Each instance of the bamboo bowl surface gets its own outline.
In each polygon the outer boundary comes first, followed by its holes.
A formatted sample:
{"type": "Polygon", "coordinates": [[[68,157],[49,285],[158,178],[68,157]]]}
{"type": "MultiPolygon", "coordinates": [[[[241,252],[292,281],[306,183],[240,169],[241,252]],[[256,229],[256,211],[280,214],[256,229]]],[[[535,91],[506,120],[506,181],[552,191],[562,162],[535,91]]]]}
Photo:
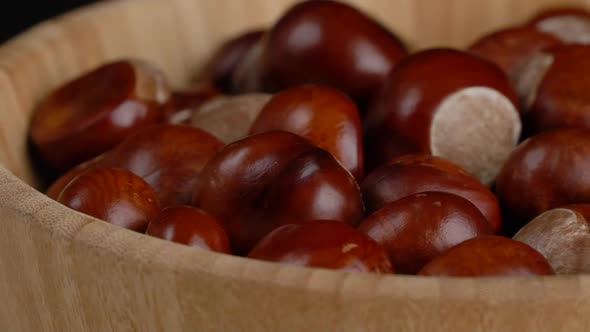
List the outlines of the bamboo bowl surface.
{"type": "MultiPolygon", "coordinates": [[[[565,276],[524,279],[512,278],[456,279],[385,276],[292,267],[208,252],[178,245],[122,229],[70,210],[51,200],[36,190],[40,185],[27,152],[28,121],[34,105],[57,85],[105,61],[122,57],[142,57],[163,68],[174,85],[181,86],[222,40],[247,28],[271,25],[293,0],[121,0],[101,3],[43,23],[0,47],[0,260],[0,331],[365,331],[590,331],[590,276],[565,276]]],[[[463,47],[484,33],[507,25],[520,23],[541,8],[558,4],[579,4],[590,5],[590,1],[492,0],[357,0],[352,2],[394,30],[415,49],[437,46],[463,47]]]]}

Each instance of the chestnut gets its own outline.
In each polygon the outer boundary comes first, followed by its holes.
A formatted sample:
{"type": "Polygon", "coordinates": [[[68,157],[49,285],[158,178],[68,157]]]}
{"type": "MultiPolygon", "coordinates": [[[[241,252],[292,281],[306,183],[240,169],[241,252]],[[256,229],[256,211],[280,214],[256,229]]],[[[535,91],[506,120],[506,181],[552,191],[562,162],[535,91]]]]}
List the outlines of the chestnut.
{"type": "Polygon", "coordinates": [[[97,167],[100,163],[104,155],[100,155],[75,167],[64,174],[52,183],[46,191],[46,195],[53,200],[57,200],[59,196],[65,187],[73,180],[86,171],[93,168],[97,167]]]}
{"type": "Polygon", "coordinates": [[[427,191],[445,192],[459,196],[467,200],[477,207],[492,227],[494,234],[502,233],[502,221],[499,203],[494,194],[476,178],[458,166],[444,159],[424,154],[414,154],[396,158],[369,174],[361,184],[361,189],[366,208],[368,213],[374,213],[385,205],[411,195],[427,191]]]}
{"type": "Polygon", "coordinates": [[[573,45],[562,45],[549,48],[533,57],[523,71],[519,83],[519,92],[526,101],[527,111],[524,116],[525,123],[530,129],[533,134],[561,127],[577,127],[590,129],[590,114],[587,110],[590,105],[590,97],[587,92],[590,88],[590,83],[585,78],[590,72],[590,45],[573,45]]]}
{"type": "Polygon", "coordinates": [[[496,182],[496,192],[507,217],[505,225],[512,235],[528,222],[542,213],[564,205],[583,203],[590,203],[590,179],[587,175],[590,167],[590,131],[572,128],[562,128],[537,135],[526,140],[513,152],[505,164],[496,182]]]}
{"type": "Polygon", "coordinates": [[[88,170],[71,181],[63,190],[58,198],[59,202],[72,209],[122,227],[139,232],[144,232],[149,223],[157,217],[159,212],[159,203],[157,195],[153,189],[139,177],[126,170],[114,168],[104,168],[100,167],[88,170]]]}
{"type": "Polygon", "coordinates": [[[371,165],[379,165],[396,156],[414,152],[425,152],[448,159],[466,169],[486,184],[491,183],[508,155],[518,142],[521,130],[520,116],[517,109],[518,99],[507,77],[498,66],[475,55],[451,49],[433,49],[414,54],[406,58],[392,70],[383,88],[364,118],[367,150],[371,165]]]}
{"type": "Polygon", "coordinates": [[[173,91],[170,99],[165,109],[164,115],[166,123],[177,124],[190,124],[190,121],[193,116],[200,108],[202,106],[219,95],[221,92],[211,85],[207,84],[203,84],[185,90],[173,91]]]}
{"type": "Polygon", "coordinates": [[[543,11],[532,18],[528,24],[535,27],[540,31],[551,34],[565,42],[569,43],[586,44],[590,44],[590,12],[580,8],[554,8],[543,11]]]}
{"type": "Polygon", "coordinates": [[[186,245],[223,253],[232,254],[227,236],[219,221],[204,211],[190,206],[177,206],[164,209],[157,218],[149,223],[146,234],[156,237],[186,245]]]}
{"type": "Polygon", "coordinates": [[[285,90],[273,96],[271,100],[266,104],[252,125],[250,133],[254,134],[274,130],[283,130],[297,134],[307,139],[312,143],[330,152],[347,169],[358,179],[363,179],[363,158],[361,120],[357,106],[349,97],[334,88],[317,85],[303,85],[285,90]]]}
{"type": "Polygon", "coordinates": [[[247,257],[251,258],[302,266],[352,271],[384,273],[393,273],[393,269],[385,251],[379,244],[349,225],[339,221],[325,220],[314,220],[296,224],[284,225],[276,229],[267,235],[253,248],[247,257]]]}
{"type": "Polygon", "coordinates": [[[492,228],[480,211],[470,202],[458,196],[452,194],[439,192],[424,192],[409,196],[387,204],[362,222],[359,227],[359,231],[366,234],[384,247],[397,273],[410,274],[417,274],[424,265],[450,248],[466,240],[479,236],[492,234],[492,228]]]}
{"type": "Polygon", "coordinates": [[[220,96],[209,101],[199,107],[197,111],[193,113],[190,119],[189,124],[194,127],[200,128],[209,132],[227,144],[240,140],[247,137],[252,124],[267,102],[271,99],[272,95],[261,93],[246,94],[231,96],[220,96]]]}
{"type": "Polygon", "coordinates": [[[245,32],[226,41],[217,49],[203,69],[193,80],[197,82],[212,82],[214,86],[223,92],[228,93],[234,93],[238,90],[232,85],[232,79],[236,71],[244,61],[247,53],[261,40],[266,31],[257,29],[245,32]]]}
{"type": "Polygon", "coordinates": [[[529,246],[521,242],[498,236],[484,236],[468,240],[450,249],[424,266],[419,274],[426,276],[482,277],[487,276],[531,276],[554,275],[553,270],[545,258],[538,252],[529,246]]]}
{"type": "Polygon", "coordinates": [[[190,204],[193,188],[198,181],[200,172],[211,157],[223,147],[223,143],[207,132],[200,129],[182,125],[160,124],[137,131],[134,135],[130,136],[114,149],[105,154],[100,164],[101,166],[116,167],[128,170],[141,177],[156,190],[162,207],[190,204]]]}
{"type": "Polygon", "coordinates": [[[273,92],[301,84],[314,83],[332,86],[352,97],[358,103],[363,104],[370,100],[374,93],[381,85],[389,72],[407,53],[405,47],[397,37],[377,22],[351,6],[342,2],[322,0],[300,2],[289,9],[269,31],[260,49],[259,72],[262,87],[273,92]]]}
{"type": "Polygon", "coordinates": [[[550,34],[540,31],[533,27],[527,26],[523,27],[513,27],[497,31],[481,38],[468,48],[470,52],[497,64],[507,75],[513,84],[515,85],[523,68],[531,57],[546,48],[562,44],[562,41],[550,34]]]}
{"type": "Polygon", "coordinates": [[[228,233],[233,251],[240,254],[246,254],[262,237],[281,225],[316,219],[336,220],[357,226],[363,215],[363,205],[358,185],[352,176],[330,153],[311,144],[306,140],[294,134],[281,131],[271,131],[251,136],[226,146],[208,162],[202,171],[194,192],[193,205],[202,208],[220,220],[228,233]]]}
{"type": "Polygon", "coordinates": [[[112,148],[138,129],[162,121],[162,107],[168,101],[170,93],[165,77],[159,70],[144,62],[137,60],[122,60],[106,64],[67,83],[46,97],[36,108],[32,117],[30,133],[32,142],[49,165],[59,171],[65,171],[112,148]]]}
{"type": "Polygon", "coordinates": [[[590,272],[590,226],[588,222],[590,217],[590,204],[578,204],[565,206],[545,212],[534,219],[525,226],[514,236],[514,240],[518,240],[527,244],[535,249],[545,256],[552,267],[557,274],[567,274],[586,273],[590,272]]]}

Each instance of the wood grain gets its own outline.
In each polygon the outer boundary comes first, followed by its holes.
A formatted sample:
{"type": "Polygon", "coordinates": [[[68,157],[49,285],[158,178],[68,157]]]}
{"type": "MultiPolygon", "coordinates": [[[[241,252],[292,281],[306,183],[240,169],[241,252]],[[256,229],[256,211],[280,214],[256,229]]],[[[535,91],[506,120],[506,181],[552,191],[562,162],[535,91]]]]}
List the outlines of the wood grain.
{"type": "MultiPolygon", "coordinates": [[[[105,2],[44,23],[0,47],[0,275],[0,331],[417,331],[590,331],[590,277],[580,276],[527,279],[447,279],[373,275],[291,267],[207,252],[144,236],[71,211],[47,198],[31,187],[39,184],[27,151],[27,129],[31,111],[40,98],[61,83],[104,61],[125,56],[143,57],[162,67],[175,85],[182,85],[223,39],[246,28],[269,25],[292,0],[124,0],[105,2]]],[[[537,9],[557,2],[534,0],[396,0],[351,0],[397,31],[416,48],[440,45],[462,47],[482,33],[504,25],[521,22],[537,9]]],[[[576,3],[590,5],[590,1],[570,1],[576,3]]]]}

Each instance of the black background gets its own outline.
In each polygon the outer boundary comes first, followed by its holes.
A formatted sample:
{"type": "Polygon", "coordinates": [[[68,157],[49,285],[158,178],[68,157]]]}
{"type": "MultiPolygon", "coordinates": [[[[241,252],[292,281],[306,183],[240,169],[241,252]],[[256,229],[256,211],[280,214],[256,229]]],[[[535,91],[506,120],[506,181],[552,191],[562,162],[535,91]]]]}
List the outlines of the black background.
{"type": "Polygon", "coordinates": [[[34,24],[55,16],[70,10],[97,1],[89,0],[23,0],[19,1],[9,0],[7,1],[2,1],[2,9],[0,9],[0,41],[5,41],[10,38],[26,29],[34,24]]]}

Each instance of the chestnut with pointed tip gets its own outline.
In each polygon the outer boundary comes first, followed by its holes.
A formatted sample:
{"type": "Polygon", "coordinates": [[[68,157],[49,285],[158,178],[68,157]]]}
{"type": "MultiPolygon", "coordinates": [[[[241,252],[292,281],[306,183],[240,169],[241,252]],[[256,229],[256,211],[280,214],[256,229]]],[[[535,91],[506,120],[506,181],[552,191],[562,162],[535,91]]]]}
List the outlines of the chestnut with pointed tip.
{"type": "Polygon", "coordinates": [[[383,273],[393,273],[393,269],[385,251],[380,245],[370,238],[348,225],[339,221],[325,220],[314,220],[301,223],[281,226],[267,235],[253,248],[247,257],[251,258],[284,263],[294,265],[352,271],[383,273]]]}
{"type": "Polygon", "coordinates": [[[190,120],[190,125],[207,131],[217,137],[222,141],[227,144],[246,138],[250,129],[256,118],[263,108],[272,97],[270,94],[258,93],[250,93],[241,95],[229,96],[220,96],[209,101],[201,106],[192,116],[190,120]]]}
{"type": "Polygon", "coordinates": [[[280,131],[273,131],[251,136],[227,146],[211,159],[202,171],[200,180],[194,191],[193,204],[207,211],[220,220],[228,233],[234,252],[245,255],[257,241],[274,229],[284,224],[297,223],[305,220],[324,219],[337,220],[354,225],[359,223],[363,214],[363,205],[358,186],[350,173],[340,165],[331,154],[311,144],[306,140],[294,134],[280,131]]]}
{"type": "Polygon", "coordinates": [[[139,232],[144,232],[151,221],[155,220],[159,213],[159,201],[154,189],[139,177],[126,170],[115,168],[93,168],[80,175],[69,183],[58,197],[58,201],[66,206],[75,210],[125,228],[139,232]]]}
{"type": "Polygon", "coordinates": [[[545,212],[534,219],[525,226],[514,236],[514,240],[524,242],[538,251],[545,256],[557,274],[577,274],[590,272],[590,204],[585,204],[565,206],[545,212]]]}
{"type": "Polygon", "coordinates": [[[590,44],[590,12],[581,8],[553,8],[541,12],[531,19],[528,25],[533,26],[540,31],[551,34],[565,42],[569,43],[586,44],[590,44]]]}
{"type": "Polygon", "coordinates": [[[523,72],[519,82],[519,93],[526,102],[527,108],[524,117],[525,124],[529,127],[532,133],[537,133],[563,127],[574,127],[590,129],[590,96],[587,92],[590,88],[590,82],[586,78],[590,73],[590,45],[562,45],[549,48],[538,54],[529,61],[523,72]]]}
{"type": "Polygon", "coordinates": [[[271,100],[267,103],[252,125],[249,133],[254,134],[274,130],[283,130],[297,134],[307,139],[312,143],[330,152],[347,169],[358,179],[362,179],[364,175],[361,120],[357,106],[349,97],[337,90],[329,87],[317,85],[303,85],[285,90],[273,96],[271,100]]]}
{"type": "Polygon", "coordinates": [[[498,66],[477,56],[451,49],[432,49],[408,56],[392,70],[383,88],[366,115],[364,121],[366,137],[366,152],[370,164],[375,167],[397,156],[414,152],[423,152],[446,158],[466,169],[486,184],[491,183],[508,155],[516,145],[521,131],[521,122],[517,107],[518,99],[507,77],[498,66]]]}
{"type": "Polygon", "coordinates": [[[439,192],[422,192],[387,204],[363,221],[359,227],[359,231],[366,234],[380,244],[387,250],[389,258],[398,273],[409,274],[416,274],[427,263],[452,247],[466,240],[479,236],[492,234],[492,228],[478,209],[470,202],[458,196],[452,194],[439,192]]]}
{"type": "Polygon", "coordinates": [[[65,171],[112,148],[138,129],[161,121],[163,117],[163,107],[170,97],[170,91],[163,73],[146,63],[138,60],[122,60],[103,65],[60,87],[43,100],[34,111],[31,124],[30,135],[41,156],[56,170],[65,171]]]}
{"type": "Polygon", "coordinates": [[[370,17],[353,7],[342,2],[322,0],[300,2],[289,9],[269,31],[260,51],[261,84],[266,90],[274,91],[302,84],[313,83],[331,86],[345,93],[361,104],[366,103],[381,85],[389,72],[407,53],[404,45],[396,36],[370,17]]]}
{"type": "Polygon", "coordinates": [[[511,155],[505,164],[496,182],[496,192],[507,217],[505,227],[509,234],[513,234],[531,220],[545,211],[569,204],[590,203],[590,179],[587,175],[590,168],[590,131],[564,128],[540,134],[524,141],[511,155]]]}
{"type": "Polygon", "coordinates": [[[218,220],[206,212],[200,209],[188,206],[177,206],[164,209],[157,218],[150,223],[145,234],[167,240],[203,249],[224,253],[231,254],[229,242],[225,231],[218,220]]]}
{"type": "Polygon", "coordinates": [[[513,27],[496,31],[481,38],[468,48],[470,52],[495,63],[503,70],[515,85],[519,75],[523,68],[531,57],[546,48],[562,44],[561,40],[547,33],[540,31],[533,27],[526,26],[524,27],[513,27]]]}
{"type": "Polygon", "coordinates": [[[385,205],[411,195],[427,191],[445,192],[459,196],[467,200],[477,207],[490,224],[495,234],[502,233],[502,221],[499,203],[494,194],[476,178],[458,166],[444,159],[424,154],[414,154],[396,158],[369,174],[361,184],[361,189],[366,208],[368,213],[374,213],[385,205]]]}
{"type": "Polygon", "coordinates": [[[423,267],[419,274],[425,276],[481,277],[502,276],[535,276],[551,275],[555,273],[545,258],[538,252],[529,246],[521,242],[498,236],[484,236],[468,240],[450,249],[423,267]]]}

